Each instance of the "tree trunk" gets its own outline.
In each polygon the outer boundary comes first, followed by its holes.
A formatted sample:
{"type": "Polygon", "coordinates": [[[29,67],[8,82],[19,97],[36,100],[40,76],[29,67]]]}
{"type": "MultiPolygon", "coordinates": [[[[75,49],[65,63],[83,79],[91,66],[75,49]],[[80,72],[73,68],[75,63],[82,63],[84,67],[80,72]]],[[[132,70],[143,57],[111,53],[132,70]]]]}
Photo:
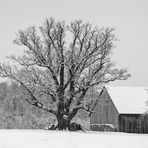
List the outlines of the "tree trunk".
{"type": "Polygon", "coordinates": [[[64,119],[64,116],[60,115],[59,116],[58,114],[57,119],[58,122],[57,129],[62,130],[64,130],[69,129],[70,123],[71,120],[69,120],[65,117],[64,119]]]}

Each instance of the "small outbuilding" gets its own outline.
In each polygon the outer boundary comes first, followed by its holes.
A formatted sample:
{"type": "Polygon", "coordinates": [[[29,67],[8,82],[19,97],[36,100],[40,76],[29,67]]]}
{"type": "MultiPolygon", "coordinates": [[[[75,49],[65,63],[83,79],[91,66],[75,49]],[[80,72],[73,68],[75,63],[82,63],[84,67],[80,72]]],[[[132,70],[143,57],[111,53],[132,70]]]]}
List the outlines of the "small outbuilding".
{"type": "Polygon", "coordinates": [[[139,87],[107,87],[109,88],[104,87],[100,93],[100,94],[94,109],[95,112],[92,113],[90,117],[90,130],[98,130],[117,131],[133,133],[148,133],[148,119],[144,114],[148,108],[147,109],[148,92],[147,88],[139,87]]]}

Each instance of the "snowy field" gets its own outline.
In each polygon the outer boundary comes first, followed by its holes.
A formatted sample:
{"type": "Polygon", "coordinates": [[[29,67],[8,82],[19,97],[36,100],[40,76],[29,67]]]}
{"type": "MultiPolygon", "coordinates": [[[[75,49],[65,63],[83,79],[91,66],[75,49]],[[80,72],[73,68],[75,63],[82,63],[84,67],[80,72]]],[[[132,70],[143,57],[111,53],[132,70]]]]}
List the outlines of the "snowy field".
{"type": "Polygon", "coordinates": [[[115,133],[89,132],[64,132],[60,131],[60,132],[55,131],[35,130],[0,130],[0,148],[148,148],[148,135],[138,134],[115,133]]]}

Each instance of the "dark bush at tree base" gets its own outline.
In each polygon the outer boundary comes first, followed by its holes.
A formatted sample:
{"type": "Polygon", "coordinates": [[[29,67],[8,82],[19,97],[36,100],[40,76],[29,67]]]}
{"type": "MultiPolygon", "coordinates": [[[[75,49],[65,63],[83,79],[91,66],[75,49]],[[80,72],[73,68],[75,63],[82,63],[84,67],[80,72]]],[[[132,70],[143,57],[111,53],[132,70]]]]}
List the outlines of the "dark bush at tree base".
{"type": "Polygon", "coordinates": [[[83,129],[81,125],[74,122],[70,124],[69,130],[71,131],[75,131],[82,130],[83,132],[83,129]]]}

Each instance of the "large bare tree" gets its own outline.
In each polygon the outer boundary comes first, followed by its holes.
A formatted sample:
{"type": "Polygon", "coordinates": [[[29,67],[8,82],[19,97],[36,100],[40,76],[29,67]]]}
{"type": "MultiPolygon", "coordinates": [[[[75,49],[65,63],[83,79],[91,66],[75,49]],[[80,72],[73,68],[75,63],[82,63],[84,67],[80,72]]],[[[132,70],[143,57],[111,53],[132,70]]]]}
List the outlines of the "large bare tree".
{"type": "Polygon", "coordinates": [[[19,31],[15,40],[14,41],[15,44],[26,47],[26,49],[23,56],[10,56],[9,58],[15,62],[15,64],[0,64],[0,74],[2,77],[6,77],[17,82],[20,86],[24,88],[24,99],[32,105],[44,110],[55,115],[58,123],[56,127],[62,130],[70,127],[70,123],[73,118],[77,113],[79,109],[83,109],[89,112],[92,112],[92,101],[87,104],[86,101],[86,97],[85,97],[91,88],[96,88],[112,81],[119,80],[124,80],[131,76],[127,73],[127,69],[117,69],[110,59],[111,52],[114,47],[114,41],[116,41],[116,38],[113,32],[113,28],[104,28],[94,27],[91,23],[86,23],[80,20],[73,21],[67,26],[64,21],[57,22],[54,18],[50,18],[45,20],[42,26],[38,28],[34,27],[30,27],[25,30],[19,31]],[[48,103],[42,102],[42,98],[46,96],[49,100],[48,103]]]}

